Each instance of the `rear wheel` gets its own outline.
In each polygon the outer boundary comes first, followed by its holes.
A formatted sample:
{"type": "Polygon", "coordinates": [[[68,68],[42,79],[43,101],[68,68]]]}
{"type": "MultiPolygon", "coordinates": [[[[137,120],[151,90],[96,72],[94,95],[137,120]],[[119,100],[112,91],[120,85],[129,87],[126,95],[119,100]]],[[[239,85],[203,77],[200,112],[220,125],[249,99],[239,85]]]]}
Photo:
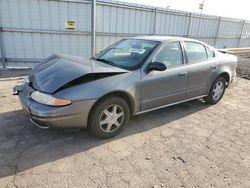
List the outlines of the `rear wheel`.
{"type": "Polygon", "coordinates": [[[123,99],[119,97],[111,97],[105,99],[101,101],[95,106],[90,115],[89,123],[88,128],[91,133],[96,136],[100,138],[108,138],[113,137],[119,134],[126,124],[128,123],[130,115],[130,110],[128,105],[126,101],[123,99]]]}
{"type": "Polygon", "coordinates": [[[208,96],[204,98],[205,102],[209,104],[215,104],[220,101],[224,94],[226,87],[226,82],[224,78],[222,77],[218,77],[213,83],[210,89],[208,96]]]}

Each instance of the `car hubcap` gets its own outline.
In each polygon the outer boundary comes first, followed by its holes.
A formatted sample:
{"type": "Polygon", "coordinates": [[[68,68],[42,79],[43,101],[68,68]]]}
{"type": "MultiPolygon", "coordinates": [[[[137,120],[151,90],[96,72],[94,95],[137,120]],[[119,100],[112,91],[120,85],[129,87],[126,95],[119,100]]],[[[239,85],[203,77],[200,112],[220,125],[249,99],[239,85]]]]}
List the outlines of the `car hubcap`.
{"type": "Polygon", "coordinates": [[[113,132],[119,128],[122,124],[124,119],[124,112],[121,106],[114,104],[116,105],[111,105],[106,108],[101,114],[100,118],[99,119],[99,125],[102,130],[103,131],[109,133],[109,132],[113,132]]]}
{"type": "Polygon", "coordinates": [[[212,96],[213,94],[213,99],[216,100],[217,100],[222,96],[224,89],[224,85],[222,81],[218,81],[215,85],[213,89],[213,93],[212,96]]]}

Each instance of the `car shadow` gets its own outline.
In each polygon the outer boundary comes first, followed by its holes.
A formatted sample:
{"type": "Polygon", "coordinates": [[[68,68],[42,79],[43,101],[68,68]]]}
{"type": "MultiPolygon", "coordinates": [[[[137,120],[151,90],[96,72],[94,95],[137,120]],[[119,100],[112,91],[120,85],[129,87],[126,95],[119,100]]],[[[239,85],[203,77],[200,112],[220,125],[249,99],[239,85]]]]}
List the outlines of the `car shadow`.
{"type": "Polygon", "coordinates": [[[162,126],[209,107],[210,106],[205,104],[200,100],[196,100],[166,108],[144,114],[134,117],[131,119],[128,125],[119,136],[105,140],[96,138],[91,135],[85,130],[55,130],[51,129],[47,130],[42,130],[32,125],[22,110],[2,113],[0,115],[0,162],[0,178],[12,175],[32,168],[44,164],[64,158],[90,149],[103,144],[135,134],[137,134],[162,126]]]}

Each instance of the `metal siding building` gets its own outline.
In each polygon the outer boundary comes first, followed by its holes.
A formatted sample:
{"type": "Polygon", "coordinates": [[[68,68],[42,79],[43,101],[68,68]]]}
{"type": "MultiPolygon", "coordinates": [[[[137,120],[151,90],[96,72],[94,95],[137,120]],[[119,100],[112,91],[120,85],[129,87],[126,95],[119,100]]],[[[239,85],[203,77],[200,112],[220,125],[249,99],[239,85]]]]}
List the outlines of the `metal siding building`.
{"type": "MultiPolygon", "coordinates": [[[[48,56],[54,53],[61,53],[73,55],[90,57],[91,53],[91,1],[87,0],[0,0],[0,46],[1,48],[0,53],[2,61],[6,61],[7,66],[17,67],[24,66],[28,67],[33,65],[39,60],[48,56]],[[70,20],[75,21],[76,25],[76,30],[65,30],[64,23],[70,20]]],[[[213,16],[153,7],[112,1],[98,1],[96,8],[96,51],[99,51],[110,44],[124,37],[140,35],[153,35],[151,34],[182,36],[198,39],[218,48],[227,47],[250,47],[250,22],[243,20],[213,16]]]]}

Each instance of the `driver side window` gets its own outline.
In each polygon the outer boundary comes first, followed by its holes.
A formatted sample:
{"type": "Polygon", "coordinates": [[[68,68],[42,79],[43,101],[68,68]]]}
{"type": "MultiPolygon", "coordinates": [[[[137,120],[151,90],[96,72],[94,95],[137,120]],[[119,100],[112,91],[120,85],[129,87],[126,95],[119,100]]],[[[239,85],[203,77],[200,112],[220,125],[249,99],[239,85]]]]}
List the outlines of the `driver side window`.
{"type": "Polygon", "coordinates": [[[180,42],[173,42],[166,44],[160,48],[158,52],[156,54],[154,58],[155,63],[156,62],[160,62],[166,65],[167,68],[177,66],[183,64],[182,51],[181,47],[180,42]]]}

